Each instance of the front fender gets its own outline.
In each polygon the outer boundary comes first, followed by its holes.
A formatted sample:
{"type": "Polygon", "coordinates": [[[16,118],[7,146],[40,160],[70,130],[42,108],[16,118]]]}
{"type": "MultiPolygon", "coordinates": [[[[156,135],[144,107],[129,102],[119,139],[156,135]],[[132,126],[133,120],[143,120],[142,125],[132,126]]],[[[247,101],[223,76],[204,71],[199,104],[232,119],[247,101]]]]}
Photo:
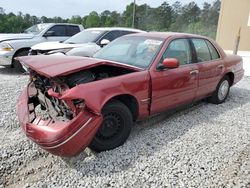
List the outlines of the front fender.
{"type": "Polygon", "coordinates": [[[125,94],[132,95],[137,101],[139,105],[139,114],[141,107],[140,101],[149,98],[149,84],[150,78],[147,70],[141,72],[137,72],[117,77],[92,82],[85,84],[81,84],[69,90],[63,95],[59,98],[66,100],[71,99],[81,99],[85,100],[86,106],[96,113],[100,113],[104,105],[111,99],[116,96],[125,94]]]}

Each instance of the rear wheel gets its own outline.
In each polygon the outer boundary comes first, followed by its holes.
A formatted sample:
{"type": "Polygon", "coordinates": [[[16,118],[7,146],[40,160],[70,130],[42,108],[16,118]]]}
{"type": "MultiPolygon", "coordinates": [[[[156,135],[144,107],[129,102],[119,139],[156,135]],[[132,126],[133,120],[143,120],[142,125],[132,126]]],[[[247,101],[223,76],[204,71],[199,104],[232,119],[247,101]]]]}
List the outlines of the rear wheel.
{"type": "Polygon", "coordinates": [[[225,76],[219,83],[217,86],[216,90],[213,94],[209,99],[209,103],[210,102],[214,104],[220,104],[224,102],[227,98],[230,90],[230,80],[228,76],[225,76]]]}
{"type": "Polygon", "coordinates": [[[98,152],[109,150],[113,149],[121,145],[126,141],[129,136],[133,122],[132,114],[131,113],[127,106],[120,102],[116,100],[113,100],[113,101],[109,103],[104,107],[102,112],[103,118],[103,122],[91,143],[89,146],[92,149],[98,152]]]}
{"type": "Polygon", "coordinates": [[[25,69],[24,69],[19,61],[14,58],[22,56],[27,56],[29,52],[28,50],[24,50],[22,51],[21,51],[16,54],[15,55],[12,63],[13,65],[12,66],[16,71],[24,73],[22,72],[25,72],[25,69]]]}

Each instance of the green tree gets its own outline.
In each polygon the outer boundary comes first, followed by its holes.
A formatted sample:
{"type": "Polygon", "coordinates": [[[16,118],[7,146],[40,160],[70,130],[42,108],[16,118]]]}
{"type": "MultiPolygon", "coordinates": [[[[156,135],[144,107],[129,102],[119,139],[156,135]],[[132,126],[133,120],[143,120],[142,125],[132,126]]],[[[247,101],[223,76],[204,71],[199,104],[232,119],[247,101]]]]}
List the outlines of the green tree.
{"type": "Polygon", "coordinates": [[[78,15],[74,15],[76,16],[72,16],[68,21],[68,23],[77,24],[81,24],[82,22],[82,18],[78,15]]]}
{"type": "Polygon", "coordinates": [[[100,26],[104,27],[106,23],[107,18],[111,16],[111,12],[108,10],[103,11],[100,15],[100,26]]]}
{"type": "Polygon", "coordinates": [[[4,15],[5,14],[5,10],[1,7],[0,8],[0,15],[4,15]]]}
{"type": "Polygon", "coordinates": [[[85,28],[86,26],[86,21],[88,17],[89,16],[84,16],[82,19],[82,23],[81,23],[85,28]]]}
{"type": "MultiPolygon", "coordinates": [[[[130,3],[132,4],[126,6],[126,10],[124,11],[122,16],[123,18],[123,25],[127,27],[131,27],[132,26],[133,16],[133,11],[134,3],[130,3]]],[[[136,9],[138,8],[136,5],[136,9]]],[[[138,23],[134,24],[137,25],[137,24],[138,23]]],[[[136,18],[135,20],[137,20],[136,18]]],[[[136,15],[137,17],[137,14],[136,15]]]]}
{"type": "MultiPolygon", "coordinates": [[[[136,5],[135,27],[143,30],[152,31],[174,31],[195,33],[215,38],[220,7],[220,0],[216,0],[212,3],[204,3],[202,9],[194,2],[183,5],[178,1],[171,5],[168,4],[167,1],[163,2],[160,6],[153,8],[146,4],[136,5]]],[[[24,14],[20,12],[16,15],[12,13],[5,14],[4,8],[0,7],[0,33],[7,32],[20,32],[32,25],[39,23],[43,23],[54,22],[58,23],[65,22],[81,24],[87,28],[92,27],[106,26],[110,27],[115,26],[132,27],[133,10],[134,4],[132,3],[127,5],[125,10],[121,14],[115,11],[104,10],[100,15],[94,11],[87,15],[81,18],[79,15],[73,16],[69,19],[63,19],[59,17],[50,18],[43,15],[41,18],[28,14],[24,14]]]]}
{"type": "Polygon", "coordinates": [[[168,30],[173,22],[174,18],[174,12],[172,7],[166,2],[162,3],[160,7],[156,8],[158,9],[158,24],[161,25],[161,29],[168,30]]]}
{"type": "Polygon", "coordinates": [[[86,28],[93,27],[98,27],[100,24],[100,18],[97,12],[94,11],[90,13],[86,20],[86,24],[85,26],[86,28]]]}

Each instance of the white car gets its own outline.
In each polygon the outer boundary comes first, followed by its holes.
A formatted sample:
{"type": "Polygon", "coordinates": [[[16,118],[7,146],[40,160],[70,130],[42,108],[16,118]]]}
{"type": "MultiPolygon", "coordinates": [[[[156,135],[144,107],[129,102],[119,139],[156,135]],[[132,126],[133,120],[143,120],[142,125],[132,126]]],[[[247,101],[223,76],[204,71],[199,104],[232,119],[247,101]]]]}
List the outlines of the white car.
{"type": "Polygon", "coordinates": [[[92,28],[86,29],[83,31],[62,42],[46,42],[42,43],[32,46],[30,53],[30,55],[37,55],[42,54],[47,55],[59,52],[61,52],[67,55],[80,56],[88,56],[90,57],[94,55],[99,49],[115,39],[124,35],[135,33],[146,32],[141,30],[128,28],[110,27],[111,28],[106,27],[108,28],[92,28]]]}
{"type": "Polygon", "coordinates": [[[19,62],[15,60],[15,57],[28,55],[30,48],[34,45],[42,42],[53,41],[63,41],[76,34],[84,29],[82,25],[62,23],[45,23],[43,24],[38,24],[31,27],[25,30],[24,33],[18,34],[0,34],[0,65],[10,65],[18,70],[22,70],[22,67],[19,62]]]}

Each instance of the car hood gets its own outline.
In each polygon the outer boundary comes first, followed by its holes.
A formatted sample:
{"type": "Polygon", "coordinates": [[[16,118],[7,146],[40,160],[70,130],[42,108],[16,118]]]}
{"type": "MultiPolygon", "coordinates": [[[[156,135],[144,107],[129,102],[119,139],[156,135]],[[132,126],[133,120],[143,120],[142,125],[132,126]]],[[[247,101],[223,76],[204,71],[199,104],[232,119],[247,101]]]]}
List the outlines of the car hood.
{"type": "Polygon", "coordinates": [[[141,69],[137,67],[127,65],[116,62],[109,61],[100,59],[84,57],[73,56],[57,55],[39,55],[35,56],[25,56],[16,58],[25,66],[28,67],[33,70],[40,74],[49,78],[53,78],[53,77],[69,75],[69,74],[90,68],[101,65],[110,65],[114,66],[127,68],[131,70],[139,71],[143,69],[141,69]]]}
{"type": "Polygon", "coordinates": [[[87,44],[71,44],[56,42],[42,42],[44,43],[40,43],[35,45],[31,47],[33,51],[34,50],[38,50],[45,51],[56,50],[65,49],[72,48],[81,47],[87,44]]]}
{"type": "Polygon", "coordinates": [[[92,57],[95,53],[101,49],[101,47],[95,43],[88,43],[84,44],[80,45],[82,46],[76,47],[72,49],[67,52],[66,51],[66,55],[73,56],[77,56],[92,57]]]}
{"type": "Polygon", "coordinates": [[[34,37],[34,35],[32,34],[25,34],[19,33],[21,34],[0,34],[0,42],[1,42],[9,40],[17,40],[26,39],[30,39],[34,37]]]}

